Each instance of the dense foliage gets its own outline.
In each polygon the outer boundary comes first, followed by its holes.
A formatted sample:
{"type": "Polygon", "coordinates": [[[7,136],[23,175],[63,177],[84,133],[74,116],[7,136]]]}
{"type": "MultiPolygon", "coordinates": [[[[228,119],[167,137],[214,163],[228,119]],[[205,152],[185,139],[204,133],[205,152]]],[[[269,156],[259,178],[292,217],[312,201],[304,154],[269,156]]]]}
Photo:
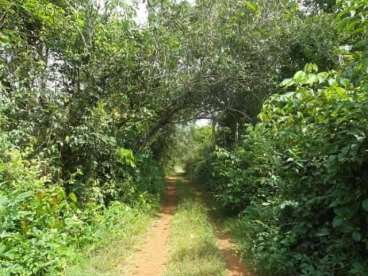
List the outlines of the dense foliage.
{"type": "Polygon", "coordinates": [[[57,274],[71,260],[74,253],[89,244],[98,242],[102,237],[97,233],[128,229],[128,225],[155,206],[163,185],[163,175],[161,167],[149,148],[139,152],[132,151],[136,141],[148,127],[147,121],[141,120],[151,115],[154,104],[149,98],[149,82],[144,75],[151,74],[146,68],[153,68],[146,62],[153,49],[143,41],[151,39],[144,33],[133,20],[133,7],[110,3],[101,8],[92,1],[53,1],[43,0],[9,1],[0,1],[0,105],[0,241],[0,275],[32,275],[57,274]],[[138,93],[147,93],[146,102],[137,101],[138,93]],[[124,16],[119,16],[117,10],[126,9],[124,16]]]}
{"type": "Polygon", "coordinates": [[[366,275],[368,271],[366,256],[368,248],[366,229],[368,213],[367,167],[368,157],[368,124],[366,117],[368,104],[366,62],[366,17],[367,5],[362,1],[343,1],[339,4],[341,9],[336,17],[336,23],[341,32],[343,46],[339,48],[341,62],[335,71],[319,72],[315,64],[307,64],[304,70],[296,73],[293,78],[284,80],[282,84],[286,91],[273,95],[264,103],[256,124],[247,126],[240,142],[229,148],[216,147],[197,161],[194,171],[196,178],[212,191],[217,201],[227,210],[240,213],[240,218],[236,226],[243,251],[258,273],[268,275],[366,275]]]}
{"type": "Polygon", "coordinates": [[[60,272],[73,253],[101,238],[97,233],[102,229],[113,232],[134,220],[134,216],[150,210],[157,200],[162,189],[163,171],[189,159],[188,167],[214,195],[220,205],[232,214],[240,214],[239,224],[244,250],[258,272],[273,275],[367,275],[367,237],[366,230],[368,205],[367,178],[367,64],[367,0],[342,1],[326,0],[293,1],[289,0],[247,0],[145,1],[148,14],[147,23],[137,23],[137,1],[51,0],[0,0],[0,272],[7,275],[55,274],[60,272]],[[212,126],[192,128],[185,124],[200,119],[211,120],[212,126]]]}
{"type": "Polygon", "coordinates": [[[368,205],[366,184],[367,178],[367,155],[368,145],[366,139],[368,127],[365,116],[368,100],[366,90],[355,87],[345,79],[335,79],[333,75],[325,73],[299,72],[288,84],[297,84],[297,90],[286,94],[274,96],[266,102],[260,115],[261,121],[254,127],[248,127],[247,134],[238,148],[231,152],[219,148],[207,162],[213,167],[200,165],[199,172],[204,180],[209,176],[209,183],[217,198],[226,208],[234,208],[242,210],[244,233],[248,238],[244,250],[255,258],[257,267],[283,275],[287,274],[318,275],[344,275],[348,273],[364,275],[367,271],[368,265],[364,256],[367,249],[366,224],[368,205]]]}
{"type": "MultiPolygon", "coordinates": [[[[97,233],[121,231],[141,216],[141,212],[148,212],[152,207],[152,199],[134,191],[133,183],[122,185],[125,189],[124,194],[124,202],[111,202],[107,209],[97,200],[90,199],[82,204],[81,200],[72,192],[68,193],[61,183],[52,183],[50,177],[43,174],[42,170],[45,165],[34,160],[23,159],[21,152],[11,147],[2,136],[2,154],[0,159],[1,187],[0,196],[1,266],[0,271],[2,275],[25,275],[51,273],[56,273],[62,269],[78,250],[89,244],[99,242],[103,237],[97,233]]],[[[145,185],[155,182],[148,182],[155,175],[151,173],[150,178],[143,178],[145,185]]]]}

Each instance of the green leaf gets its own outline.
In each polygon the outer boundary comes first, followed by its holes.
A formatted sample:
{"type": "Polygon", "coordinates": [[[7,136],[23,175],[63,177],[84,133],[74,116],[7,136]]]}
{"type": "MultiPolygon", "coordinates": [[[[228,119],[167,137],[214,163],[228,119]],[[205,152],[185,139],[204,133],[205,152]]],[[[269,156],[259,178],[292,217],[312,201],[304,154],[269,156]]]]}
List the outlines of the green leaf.
{"type": "Polygon", "coordinates": [[[305,72],[310,73],[314,73],[318,72],[318,66],[315,64],[306,64],[304,70],[305,72]]]}
{"type": "Polygon", "coordinates": [[[303,71],[299,71],[294,75],[293,80],[297,83],[304,84],[306,82],[307,78],[307,74],[303,71]]]}
{"type": "Polygon", "coordinates": [[[307,83],[311,85],[312,84],[314,84],[318,82],[319,80],[318,81],[318,76],[314,74],[308,74],[307,77],[307,83]]]}
{"type": "Polygon", "coordinates": [[[0,195],[0,208],[4,207],[4,209],[7,205],[9,200],[8,199],[6,196],[0,195]]]}
{"type": "Polygon", "coordinates": [[[117,153],[120,163],[127,165],[134,168],[136,166],[135,163],[135,159],[133,151],[129,149],[121,148],[117,151],[117,153]]]}
{"type": "Polygon", "coordinates": [[[296,83],[292,80],[294,79],[285,79],[285,80],[281,82],[280,86],[283,87],[289,87],[294,85],[296,83]]]}
{"type": "Polygon", "coordinates": [[[327,72],[322,72],[318,74],[317,77],[318,77],[319,83],[323,83],[328,79],[329,75],[327,72]]]}
{"type": "Polygon", "coordinates": [[[14,203],[18,203],[26,201],[25,200],[33,195],[33,191],[26,191],[28,192],[24,192],[20,194],[15,198],[14,203]]]}
{"type": "Polygon", "coordinates": [[[352,236],[353,240],[357,241],[361,241],[362,237],[362,235],[358,232],[353,232],[352,236]]]}
{"type": "Polygon", "coordinates": [[[255,3],[249,1],[245,1],[245,4],[246,8],[252,12],[257,13],[258,11],[258,5],[255,3]]]}
{"type": "Polygon", "coordinates": [[[69,195],[70,200],[75,203],[79,202],[78,201],[77,196],[76,197],[75,193],[71,192],[69,195]]]}
{"type": "Polygon", "coordinates": [[[332,224],[335,228],[340,226],[344,223],[344,219],[340,217],[335,217],[332,224]]]}
{"type": "Polygon", "coordinates": [[[11,4],[11,2],[7,0],[0,0],[0,5],[1,9],[6,10],[4,9],[8,9],[11,4]]]}
{"type": "Polygon", "coordinates": [[[366,199],[362,202],[362,206],[364,210],[368,212],[368,199],[366,199]]]}

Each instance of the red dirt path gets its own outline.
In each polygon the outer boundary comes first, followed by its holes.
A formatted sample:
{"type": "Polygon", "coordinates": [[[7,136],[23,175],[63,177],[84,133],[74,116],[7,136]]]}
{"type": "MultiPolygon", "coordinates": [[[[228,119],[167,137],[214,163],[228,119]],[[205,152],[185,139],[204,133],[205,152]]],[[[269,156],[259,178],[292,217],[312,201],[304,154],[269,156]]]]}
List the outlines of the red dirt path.
{"type": "Polygon", "coordinates": [[[221,253],[224,257],[228,274],[228,276],[254,276],[254,274],[248,271],[244,264],[242,262],[234,247],[235,247],[229,235],[225,233],[222,233],[218,231],[216,234],[217,238],[217,245],[221,253]]]}
{"type": "MultiPolygon", "coordinates": [[[[133,267],[128,275],[139,276],[159,276],[164,274],[169,255],[168,248],[168,244],[171,222],[174,215],[177,203],[176,190],[176,184],[177,178],[173,177],[168,177],[164,200],[160,211],[158,215],[158,219],[154,222],[151,228],[146,235],[143,245],[136,253],[132,261],[133,267]]],[[[220,251],[223,255],[226,263],[227,272],[229,276],[254,276],[254,274],[248,272],[234,248],[234,246],[228,234],[225,234],[220,231],[217,231],[217,244],[220,251]]]]}
{"type": "Polygon", "coordinates": [[[176,188],[175,184],[176,180],[175,178],[167,178],[167,186],[165,192],[165,198],[160,211],[158,219],[154,223],[152,227],[147,234],[143,246],[136,254],[133,261],[134,267],[131,275],[142,276],[159,276],[164,273],[166,264],[168,259],[168,243],[171,221],[175,211],[177,201],[176,198],[176,188]]]}

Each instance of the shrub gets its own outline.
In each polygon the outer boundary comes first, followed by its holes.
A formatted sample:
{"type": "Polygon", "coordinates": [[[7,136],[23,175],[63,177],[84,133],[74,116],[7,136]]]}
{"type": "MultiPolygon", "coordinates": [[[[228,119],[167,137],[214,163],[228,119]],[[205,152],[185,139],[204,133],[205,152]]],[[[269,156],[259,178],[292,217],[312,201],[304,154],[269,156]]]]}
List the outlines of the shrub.
{"type": "MultiPolygon", "coordinates": [[[[106,208],[97,201],[90,201],[81,208],[76,195],[72,192],[67,194],[61,184],[52,183],[48,176],[43,176],[40,169],[43,165],[38,162],[23,159],[22,154],[8,143],[5,136],[1,136],[0,143],[1,150],[0,161],[0,256],[0,275],[34,275],[55,274],[59,272],[72,257],[74,253],[89,244],[98,242],[102,237],[99,233],[107,232],[111,235],[125,227],[135,219],[139,212],[146,212],[154,206],[157,199],[149,194],[137,190],[134,194],[135,201],[130,197],[131,205],[136,208],[129,207],[126,203],[112,202],[106,208]]],[[[158,175],[155,180],[158,184],[158,175]]],[[[140,181],[144,181],[148,178],[144,178],[140,181]]],[[[132,183],[129,187],[135,187],[132,183]]]]}
{"type": "Polygon", "coordinates": [[[368,264],[365,256],[368,246],[368,238],[366,230],[368,205],[367,173],[368,163],[368,118],[368,96],[365,84],[355,85],[333,73],[317,73],[317,66],[307,65],[305,71],[298,72],[293,78],[284,82],[284,86],[296,88],[294,92],[272,96],[264,105],[260,116],[260,122],[254,127],[249,127],[240,147],[231,152],[219,150],[213,154],[214,158],[207,160],[213,169],[207,182],[212,183],[215,196],[226,208],[237,208],[242,210],[243,246],[255,266],[262,269],[265,274],[276,275],[367,275],[368,264]]]}

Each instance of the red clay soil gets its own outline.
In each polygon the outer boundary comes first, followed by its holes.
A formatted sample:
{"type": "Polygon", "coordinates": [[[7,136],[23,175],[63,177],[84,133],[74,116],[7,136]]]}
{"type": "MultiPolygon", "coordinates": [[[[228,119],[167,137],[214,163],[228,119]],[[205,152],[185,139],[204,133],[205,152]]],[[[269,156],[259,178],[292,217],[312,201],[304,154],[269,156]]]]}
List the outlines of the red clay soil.
{"type": "Polygon", "coordinates": [[[217,245],[221,253],[224,257],[226,264],[227,271],[229,276],[254,276],[254,274],[248,271],[244,264],[242,262],[240,258],[235,249],[235,247],[229,235],[225,233],[221,233],[219,230],[216,234],[217,236],[217,245]]]}
{"type": "Polygon", "coordinates": [[[130,275],[143,276],[158,276],[164,273],[168,258],[168,242],[171,222],[174,214],[177,202],[176,197],[176,188],[175,184],[176,180],[175,178],[167,178],[167,188],[166,186],[164,201],[161,208],[158,219],[154,222],[152,227],[147,234],[143,245],[134,257],[133,263],[134,267],[130,275]]]}

